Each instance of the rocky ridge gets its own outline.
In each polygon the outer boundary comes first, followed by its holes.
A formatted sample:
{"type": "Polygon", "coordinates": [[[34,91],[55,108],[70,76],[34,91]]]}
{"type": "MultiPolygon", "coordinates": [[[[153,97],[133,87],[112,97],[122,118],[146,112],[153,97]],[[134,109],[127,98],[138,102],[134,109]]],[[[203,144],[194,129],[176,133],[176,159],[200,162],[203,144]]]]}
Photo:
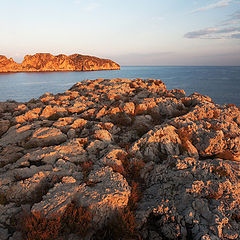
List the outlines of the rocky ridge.
{"type": "Polygon", "coordinates": [[[115,70],[120,69],[120,66],[116,63],[108,59],[103,59],[91,56],[75,54],[68,56],[62,54],[54,56],[49,53],[38,53],[34,55],[26,55],[22,63],[16,63],[12,58],[8,59],[7,57],[0,55],[0,73],[13,72],[42,72],[65,71],[85,71],[106,70],[115,70]]]}
{"type": "MultiPolygon", "coordinates": [[[[86,81],[76,84],[66,92],[57,94],[46,93],[38,99],[34,99],[26,103],[8,102],[0,103],[0,240],[33,239],[18,227],[16,223],[23,212],[35,214],[41,212],[46,219],[53,214],[63,214],[71,203],[75,202],[79,206],[89,209],[93,217],[92,222],[94,226],[84,238],[89,239],[205,239],[240,239],[240,214],[239,210],[240,198],[240,110],[234,105],[217,105],[208,97],[195,93],[186,97],[184,91],[176,89],[168,90],[160,80],[146,79],[98,79],[94,81],[86,81]],[[115,231],[106,231],[107,222],[115,212],[130,208],[128,214],[134,222],[134,227],[128,229],[128,236],[122,233],[120,237],[113,235],[106,237],[106,233],[115,231]],[[101,234],[104,228],[105,238],[101,234]]],[[[65,239],[83,239],[75,233],[67,233],[65,239]]]]}

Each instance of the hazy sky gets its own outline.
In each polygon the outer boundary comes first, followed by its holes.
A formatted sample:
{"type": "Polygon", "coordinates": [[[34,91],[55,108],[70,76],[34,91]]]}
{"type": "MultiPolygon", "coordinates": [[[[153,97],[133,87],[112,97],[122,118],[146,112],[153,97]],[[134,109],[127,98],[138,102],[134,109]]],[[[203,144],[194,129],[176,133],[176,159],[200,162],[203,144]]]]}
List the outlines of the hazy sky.
{"type": "Polygon", "coordinates": [[[49,52],[55,55],[62,53],[67,54],[80,53],[113,59],[122,65],[240,65],[240,0],[109,0],[0,0],[0,54],[11,57],[20,62],[25,54],[33,54],[37,52],[49,52]]]}

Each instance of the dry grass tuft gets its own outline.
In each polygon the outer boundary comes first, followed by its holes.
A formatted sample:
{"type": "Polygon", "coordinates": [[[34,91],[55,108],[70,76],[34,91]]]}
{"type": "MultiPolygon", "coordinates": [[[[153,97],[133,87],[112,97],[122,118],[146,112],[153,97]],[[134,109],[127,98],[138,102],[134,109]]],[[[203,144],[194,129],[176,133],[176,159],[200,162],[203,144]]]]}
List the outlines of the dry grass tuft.
{"type": "Polygon", "coordinates": [[[45,217],[41,212],[38,212],[27,214],[23,217],[22,223],[19,227],[22,233],[25,240],[56,240],[54,239],[63,240],[64,237],[71,233],[77,234],[80,238],[84,237],[89,230],[91,226],[92,220],[92,215],[88,209],[83,207],[78,207],[74,202],[69,204],[64,213],[60,215],[54,214],[49,217],[45,217]]]}
{"type": "Polygon", "coordinates": [[[81,166],[83,174],[83,178],[84,182],[87,182],[88,180],[88,176],[91,170],[92,170],[93,162],[91,161],[86,161],[82,163],[81,162],[81,166]]]}
{"type": "Polygon", "coordinates": [[[44,217],[40,212],[36,212],[33,214],[29,214],[25,216],[24,215],[22,227],[20,229],[22,232],[25,240],[46,240],[59,239],[61,230],[61,217],[55,216],[53,216],[49,218],[44,217]]]}
{"type": "Polygon", "coordinates": [[[133,211],[132,211],[128,208],[124,208],[126,209],[120,209],[117,211],[115,213],[106,223],[101,229],[96,232],[92,239],[93,240],[103,240],[101,239],[108,240],[112,240],[127,239],[131,240],[136,239],[140,240],[141,239],[140,235],[137,231],[136,228],[136,223],[133,211]]]}

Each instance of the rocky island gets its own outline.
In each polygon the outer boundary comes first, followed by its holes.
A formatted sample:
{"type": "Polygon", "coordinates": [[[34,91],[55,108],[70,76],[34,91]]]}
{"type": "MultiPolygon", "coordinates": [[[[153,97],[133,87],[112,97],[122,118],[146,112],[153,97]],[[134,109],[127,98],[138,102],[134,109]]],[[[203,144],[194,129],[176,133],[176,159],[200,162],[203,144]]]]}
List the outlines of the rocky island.
{"type": "Polygon", "coordinates": [[[86,239],[141,239],[145,240],[162,239],[192,239],[197,240],[240,239],[240,110],[234,105],[217,105],[209,97],[194,93],[187,97],[184,91],[178,89],[168,90],[160,80],[146,79],[98,79],[94,81],[86,81],[76,84],[66,92],[54,95],[49,93],[25,103],[9,102],[0,102],[0,240],[65,239],[69,240],[86,239]]]}
{"type": "Polygon", "coordinates": [[[0,73],[17,72],[44,72],[67,71],[86,71],[107,70],[117,70],[121,67],[116,63],[108,59],[103,59],[91,56],[82,55],[78,54],[75,54],[68,56],[62,54],[54,56],[49,53],[38,53],[34,55],[26,55],[22,63],[16,63],[12,58],[8,59],[7,57],[0,55],[0,73]]]}

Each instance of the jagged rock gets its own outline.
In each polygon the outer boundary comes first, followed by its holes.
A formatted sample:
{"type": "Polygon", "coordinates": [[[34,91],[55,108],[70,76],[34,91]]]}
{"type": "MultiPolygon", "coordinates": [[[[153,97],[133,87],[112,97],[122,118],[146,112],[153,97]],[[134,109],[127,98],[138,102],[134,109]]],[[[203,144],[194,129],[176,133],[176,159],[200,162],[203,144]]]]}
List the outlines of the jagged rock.
{"type": "Polygon", "coordinates": [[[94,213],[94,217],[93,219],[97,224],[101,224],[117,209],[125,207],[127,205],[129,197],[130,197],[131,189],[126,180],[122,175],[118,173],[114,173],[110,167],[103,168],[97,168],[92,171],[89,175],[88,181],[92,185],[88,186],[84,184],[80,186],[77,195],[76,193],[76,198],[80,205],[89,207],[94,213]]]}
{"type": "Polygon", "coordinates": [[[71,177],[67,177],[60,183],[56,184],[54,188],[50,190],[48,194],[44,196],[41,202],[33,205],[31,211],[34,212],[43,210],[45,215],[50,215],[57,212],[63,212],[69,203],[73,200],[78,201],[76,202],[82,206],[89,207],[94,213],[94,221],[99,224],[99,222],[103,223],[112,211],[117,208],[121,208],[127,205],[128,199],[130,195],[130,188],[126,180],[118,173],[114,173],[108,166],[104,168],[100,168],[92,171],[89,176],[89,182],[91,182],[92,186],[87,186],[85,183],[80,185],[75,179],[71,177]]]}
{"type": "Polygon", "coordinates": [[[44,196],[42,201],[38,203],[34,204],[31,210],[33,212],[43,212],[43,214],[47,216],[51,216],[52,214],[61,213],[65,210],[68,205],[74,198],[79,188],[79,185],[73,177],[65,177],[62,181],[61,183],[58,183],[44,196]]]}
{"type": "Polygon", "coordinates": [[[179,158],[175,157],[169,159],[162,164],[156,165],[148,181],[148,187],[145,192],[137,213],[138,219],[144,224],[157,218],[156,229],[163,237],[170,239],[175,239],[180,236],[184,239],[191,237],[193,239],[198,239],[206,235],[213,236],[220,239],[225,239],[224,231],[228,232],[228,229],[235,229],[232,235],[238,237],[239,225],[236,229],[236,221],[228,216],[234,216],[238,210],[240,188],[239,179],[235,176],[239,175],[239,169],[236,171],[236,164],[230,161],[224,161],[220,159],[201,161],[191,158],[183,157],[179,158]]]}
{"type": "Polygon", "coordinates": [[[3,240],[7,240],[9,236],[8,231],[8,229],[2,228],[0,226],[0,239],[3,240]]]}
{"type": "Polygon", "coordinates": [[[104,156],[100,161],[106,166],[112,167],[114,170],[118,170],[118,172],[123,172],[124,170],[123,163],[122,165],[121,157],[123,157],[127,155],[126,151],[124,151],[121,149],[113,149],[104,156]]]}
{"type": "Polygon", "coordinates": [[[38,195],[42,193],[49,179],[48,178],[50,173],[48,172],[39,172],[32,177],[28,179],[24,180],[22,180],[16,184],[11,187],[7,193],[7,199],[10,201],[18,203],[21,202],[33,201],[36,199],[34,198],[39,198],[38,195]]]}
{"type": "Polygon", "coordinates": [[[32,162],[32,163],[42,161],[43,163],[52,164],[57,160],[59,159],[63,159],[74,163],[79,163],[83,162],[87,159],[87,155],[86,152],[83,147],[82,139],[78,138],[74,139],[60,145],[42,148],[32,152],[28,153],[20,159],[17,163],[20,164],[27,161],[32,162]]]}
{"type": "MultiPolygon", "coordinates": [[[[47,217],[54,213],[61,213],[72,200],[90,209],[94,216],[94,230],[85,238],[87,239],[113,215],[116,209],[129,208],[133,200],[141,198],[134,211],[139,236],[143,239],[239,239],[240,225],[239,197],[240,155],[240,109],[233,105],[217,105],[208,97],[195,93],[187,97],[183,90],[168,90],[160,80],[146,79],[98,79],[80,82],[64,93],[58,94],[47,93],[35,100],[22,104],[14,102],[0,103],[0,128],[2,132],[0,139],[0,228],[8,231],[8,240],[18,239],[17,230],[12,223],[12,217],[24,210],[33,212],[43,211],[47,217]],[[137,186],[143,191],[139,195],[137,186]]],[[[55,67],[54,63],[43,65],[44,69],[55,67]]],[[[36,56],[36,63],[46,57],[36,56]]],[[[0,57],[0,66],[2,61],[9,61],[0,57]]],[[[19,67],[11,62],[13,68],[19,67]]],[[[70,235],[73,239],[77,235],[70,235]]]]}
{"type": "Polygon", "coordinates": [[[158,162],[163,160],[164,156],[171,155],[179,155],[180,153],[179,147],[181,143],[181,141],[179,138],[178,134],[176,132],[176,128],[172,126],[169,126],[165,124],[165,125],[156,126],[153,130],[151,130],[145,135],[133,144],[131,151],[141,158],[144,158],[152,160],[158,162]]]}
{"type": "Polygon", "coordinates": [[[94,134],[94,138],[100,140],[106,141],[107,142],[111,142],[112,138],[111,134],[106,130],[96,130],[94,134]]]}

